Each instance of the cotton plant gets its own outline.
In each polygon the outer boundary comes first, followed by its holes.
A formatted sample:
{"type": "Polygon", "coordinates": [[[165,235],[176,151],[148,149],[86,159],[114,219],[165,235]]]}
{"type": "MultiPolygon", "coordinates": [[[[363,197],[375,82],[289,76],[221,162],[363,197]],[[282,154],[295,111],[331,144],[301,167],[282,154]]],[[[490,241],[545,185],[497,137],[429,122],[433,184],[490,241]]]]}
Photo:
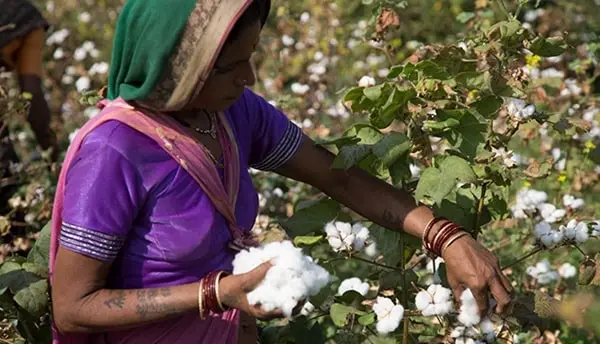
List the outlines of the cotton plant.
{"type": "Polygon", "coordinates": [[[349,291],[354,291],[358,293],[364,297],[368,292],[370,287],[368,282],[364,282],[360,279],[356,277],[352,277],[354,278],[349,278],[342,281],[338,288],[338,295],[342,295],[349,291]]]}
{"type": "Polygon", "coordinates": [[[395,331],[398,327],[404,315],[404,307],[400,304],[395,304],[390,298],[379,296],[376,300],[372,307],[372,308],[375,313],[377,318],[376,329],[380,334],[386,334],[395,331]]]}
{"type": "Polygon", "coordinates": [[[563,241],[564,237],[564,232],[559,230],[554,230],[548,222],[543,221],[535,225],[534,230],[534,234],[539,243],[540,243],[547,248],[551,248],[557,245],[563,241]]]}
{"type": "Polygon", "coordinates": [[[454,308],[451,296],[452,296],[450,289],[446,288],[439,284],[432,284],[426,290],[422,290],[415,296],[415,302],[417,309],[421,311],[424,316],[445,315],[451,312],[454,308]]]}
{"type": "Polygon", "coordinates": [[[360,223],[351,224],[349,223],[338,221],[326,223],[325,230],[329,244],[335,252],[357,252],[362,250],[366,246],[370,246],[369,237],[369,229],[360,223]]]}
{"type": "Polygon", "coordinates": [[[251,305],[260,304],[262,309],[266,311],[271,311],[279,308],[287,317],[291,317],[293,310],[299,302],[317,294],[330,280],[330,275],[326,270],[314,262],[312,258],[303,254],[301,249],[296,247],[289,241],[285,241],[269,243],[260,247],[252,247],[247,250],[243,250],[236,255],[233,262],[233,274],[245,273],[257,267],[264,262],[270,261],[274,264],[268,271],[263,281],[247,295],[248,301],[251,305]]]}

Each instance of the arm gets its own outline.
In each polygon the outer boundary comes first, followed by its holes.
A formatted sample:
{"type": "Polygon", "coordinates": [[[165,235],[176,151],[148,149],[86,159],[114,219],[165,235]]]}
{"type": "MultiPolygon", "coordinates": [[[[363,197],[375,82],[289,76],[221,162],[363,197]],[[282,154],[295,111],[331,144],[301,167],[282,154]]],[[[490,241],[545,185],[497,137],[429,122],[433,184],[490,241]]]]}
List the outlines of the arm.
{"type": "Polygon", "coordinates": [[[55,158],[58,151],[56,144],[56,139],[50,128],[50,121],[51,119],[50,110],[44,96],[42,88],[42,53],[44,45],[44,29],[40,28],[28,34],[24,39],[18,52],[17,61],[17,70],[19,77],[19,84],[22,92],[27,92],[32,95],[31,106],[29,110],[28,121],[38,140],[41,147],[45,150],[53,146],[55,158]]]}
{"type": "Polygon", "coordinates": [[[198,309],[198,282],[179,286],[149,289],[115,290],[105,289],[105,281],[112,264],[84,256],[60,247],[58,252],[55,264],[55,270],[53,281],[52,295],[54,318],[56,325],[61,332],[97,332],[134,327],[156,321],[165,319],[198,309]]]}
{"type": "Polygon", "coordinates": [[[434,216],[432,212],[428,207],[416,205],[414,200],[409,194],[390,185],[372,176],[360,168],[354,167],[346,171],[341,169],[331,169],[330,167],[335,157],[332,153],[317,145],[310,138],[305,137],[302,146],[294,156],[285,164],[277,170],[278,173],[296,180],[312,185],[360,214],[384,227],[400,231],[403,230],[412,235],[421,239],[427,222],[434,216]],[[308,165],[306,161],[312,162],[308,165]]]}
{"type": "MultiPolygon", "coordinates": [[[[310,138],[305,137],[303,143],[294,156],[276,171],[280,174],[312,185],[324,192],[363,216],[387,228],[399,231],[403,230],[412,235],[422,239],[424,230],[427,224],[434,216],[433,212],[425,206],[417,206],[415,201],[409,194],[390,185],[376,178],[359,168],[353,167],[347,171],[330,168],[335,156],[324,148],[318,146],[310,138]]],[[[509,280],[504,276],[498,265],[497,258],[470,236],[466,236],[459,239],[444,251],[443,256],[447,266],[448,280],[454,292],[455,297],[459,298],[465,288],[470,288],[478,303],[481,313],[488,310],[488,293],[490,292],[497,302],[497,312],[503,312],[509,304],[512,287],[509,280]]],[[[441,223],[432,229],[431,238],[442,224],[441,223]]]]}
{"type": "MultiPolygon", "coordinates": [[[[198,294],[199,282],[176,286],[157,288],[112,290],[105,288],[106,278],[112,264],[85,256],[60,247],[56,259],[52,287],[53,317],[58,330],[63,333],[91,333],[111,331],[136,327],[155,322],[168,319],[192,312],[198,312],[198,294]]],[[[236,308],[253,317],[265,320],[282,317],[281,311],[264,312],[259,306],[248,305],[246,294],[255,288],[262,280],[271,265],[267,262],[247,273],[225,277],[220,280],[219,297],[225,306],[236,308]]]]}

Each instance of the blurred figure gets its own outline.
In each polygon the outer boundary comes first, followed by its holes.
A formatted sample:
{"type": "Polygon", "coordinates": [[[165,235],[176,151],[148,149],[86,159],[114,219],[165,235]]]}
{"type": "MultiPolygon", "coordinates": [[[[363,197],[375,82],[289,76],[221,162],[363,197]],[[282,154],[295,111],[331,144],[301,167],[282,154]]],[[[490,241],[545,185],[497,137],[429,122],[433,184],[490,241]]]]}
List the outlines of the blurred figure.
{"type": "MultiPolygon", "coordinates": [[[[27,119],[42,149],[46,150],[52,148],[52,159],[56,160],[58,153],[56,138],[50,127],[50,111],[42,89],[42,55],[45,38],[45,32],[49,26],[38,10],[28,0],[0,0],[0,70],[9,71],[14,71],[18,79],[21,92],[26,92],[32,95],[30,106],[27,119]]],[[[18,157],[9,138],[8,128],[5,124],[6,109],[2,109],[0,115],[0,176],[4,178],[10,175],[9,166],[11,162],[18,162],[18,157]]],[[[0,192],[0,201],[5,201],[6,194],[11,192],[3,188],[0,192]]]]}

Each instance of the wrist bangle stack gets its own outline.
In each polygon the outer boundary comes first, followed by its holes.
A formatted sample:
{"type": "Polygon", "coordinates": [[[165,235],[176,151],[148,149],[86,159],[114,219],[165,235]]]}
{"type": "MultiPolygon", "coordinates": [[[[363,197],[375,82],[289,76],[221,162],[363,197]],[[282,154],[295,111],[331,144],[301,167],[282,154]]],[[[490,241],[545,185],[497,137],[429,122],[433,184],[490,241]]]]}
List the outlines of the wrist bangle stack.
{"type": "Polygon", "coordinates": [[[423,239],[424,249],[432,255],[437,256],[441,256],[443,252],[453,243],[460,238],[468,234],[461,226],[450,221],[442,217],[436,217],[429,221],[425,229],[423,239]],[[445,221],[431,239],[429,238],[429,234],[435,224],[441,221],[445,221]]]}
{"type": "Polygon", "coordinates": [[[219,286],[220,278],[224,275],[230,275],[224,271],[214,271],[216,272],[211,272],[200,280],[198,292],[198,306],[201,319],[204,319],[210,312],[217,313],[221,313],[229,309],[223,306],[219,294],[219,286]]]}

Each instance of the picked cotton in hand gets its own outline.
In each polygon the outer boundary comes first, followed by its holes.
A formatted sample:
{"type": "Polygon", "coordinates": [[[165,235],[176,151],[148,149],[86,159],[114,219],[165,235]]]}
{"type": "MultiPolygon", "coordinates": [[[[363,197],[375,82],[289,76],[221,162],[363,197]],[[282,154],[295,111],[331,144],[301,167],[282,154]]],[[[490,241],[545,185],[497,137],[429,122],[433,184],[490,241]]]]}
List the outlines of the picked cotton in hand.
{"type": "Polygon", "coordinates": [[[273,266],[268,271],[263,281],[252,291],[247,294],[249,304],[254,305],[260,304],[262,309],[268,312],[279,308],[287,317],[291,317],[292,311],[300,301],[317,294],[330,280],[329,272],[314,262],[312,258],[303,254],[301,249],[296,247],[289,241],[269,243],[263,246],[241,251],[235,257],[233,263],[233,274],[240,274],[248,272],[265,262],[272,261],[273,266]]]}

